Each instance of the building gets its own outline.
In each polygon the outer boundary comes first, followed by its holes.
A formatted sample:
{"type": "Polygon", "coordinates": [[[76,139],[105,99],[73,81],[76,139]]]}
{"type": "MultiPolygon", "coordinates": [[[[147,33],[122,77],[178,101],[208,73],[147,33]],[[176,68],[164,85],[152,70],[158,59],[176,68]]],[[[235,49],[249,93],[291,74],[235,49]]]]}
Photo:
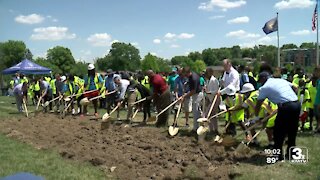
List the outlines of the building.
{"type": "Polygon", "coordinates": [[[316,64],[316,49],[314,48],[312,49],[285,49],[281,51],[281,62],[283,65],[288,63],[293,64],[296,66],[300,66],[304,67],[309,66],[315,66],[316,64]]]}

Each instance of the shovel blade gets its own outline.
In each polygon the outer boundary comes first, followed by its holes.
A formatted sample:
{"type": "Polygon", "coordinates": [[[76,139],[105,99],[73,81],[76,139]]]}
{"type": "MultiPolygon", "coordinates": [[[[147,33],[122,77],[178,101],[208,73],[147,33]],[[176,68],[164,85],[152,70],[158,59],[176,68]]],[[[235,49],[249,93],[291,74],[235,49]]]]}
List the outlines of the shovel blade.
{"type": "Polygon", "coordinates": [[[198,121],[197,122],[201,123],[206,122],[209,120],[206,118],[200,118],[196,120],[198,121]]]}
{"type": "Polygon", "coordinates": [[[204,134],[208,131],[208,127],[200,126],[197,130],[197,134],[200,136],[204,134]]]}
{"type": "Polygon", "coordinates": [[[250,152],[250,148],[242,142],[242,143],[239,144],[236,149],[235,152],[239,154],[246,154],[250,152]]]}
{"type": "Polygon", "coordinates": [[[227,146],[232,146],[236,144],[236,139],[229,135],[226,136],[220,139],[220,141],[219,141],[222,145],[227,146]]]}
{"type": "Polygon", "coordinates": [[[170,132],[168,133],[172,136],[174,136],[178,134],[179,128],[171,126],[170,126],[168,131],[170,132]]]}
{"type": "Polygon", "coordinates": [[[105,113],[102,118],[103,121],[105,121],[109,119],[110,117],[111,116],[107,113],[105,113]]]}
{"type": "Polygon", "coordinates": [[[154,122],[158,119],[157,118],[153,116],[154,117],[149,117],[147,121],[150,122],[154,122]]]}

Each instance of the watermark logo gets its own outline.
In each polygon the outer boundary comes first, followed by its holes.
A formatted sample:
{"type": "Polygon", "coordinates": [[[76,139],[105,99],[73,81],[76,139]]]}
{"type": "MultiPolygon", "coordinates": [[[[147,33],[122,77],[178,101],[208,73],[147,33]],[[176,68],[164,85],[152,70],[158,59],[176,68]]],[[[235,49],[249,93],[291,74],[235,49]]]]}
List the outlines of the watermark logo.
{"type": "Polygon", "coordinates": [[[308,149],[306,147],[302,147],[292,146],[294,147],[290,147],[289,152],[289,162],[294,163],[300,163],[304,164],[308,162],[308,149]]]}

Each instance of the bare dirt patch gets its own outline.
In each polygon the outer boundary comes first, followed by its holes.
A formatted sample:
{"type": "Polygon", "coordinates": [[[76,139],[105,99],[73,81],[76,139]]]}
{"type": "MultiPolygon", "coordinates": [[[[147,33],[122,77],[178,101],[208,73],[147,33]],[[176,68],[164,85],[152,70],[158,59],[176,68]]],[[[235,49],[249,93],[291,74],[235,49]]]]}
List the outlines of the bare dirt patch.
{"type": "Polygon", "coordinates": [[[40,114],[36,118],[24,119],[0,120],[0,131],[10,137],[27,143],[32,145],[38,149],[51,149],[58,152],[63,158],[79,161],[89,162],[93,165],[99,167],[114,177],[121,179],[230,179],[240,175],[232,173],[232,167],[239,165],[238,161],[247,160],[251,158],[255,159],[258,154],[253,152],[240,158],[234,154],[232,149],[217,145],[209,141],[199,144],[193,136],[189,136],[184,133],[172,138],[168,136],[167,129],[147,126],[143,127],[128,127],[124,124],[119,125],[111,124],[109,129],[101,131],[99,121],[90,121],[86,118],[83,119],[70,117],[63,119],[51,114],[40,114]]]}

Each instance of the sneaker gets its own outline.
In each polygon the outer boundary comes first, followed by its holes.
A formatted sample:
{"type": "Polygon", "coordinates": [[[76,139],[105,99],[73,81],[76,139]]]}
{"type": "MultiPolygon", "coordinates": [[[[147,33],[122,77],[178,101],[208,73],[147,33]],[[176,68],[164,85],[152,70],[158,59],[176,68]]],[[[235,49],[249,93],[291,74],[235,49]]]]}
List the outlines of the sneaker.
{"type": "Polygon", "coordinates": [[[75,109],[72,109],[72,115],[75,115],[75,109]]]}
{"type": "Polygon", "coordinates": [[[77,109],[78,115],[80,112],[80,108],[77,109]]]}

